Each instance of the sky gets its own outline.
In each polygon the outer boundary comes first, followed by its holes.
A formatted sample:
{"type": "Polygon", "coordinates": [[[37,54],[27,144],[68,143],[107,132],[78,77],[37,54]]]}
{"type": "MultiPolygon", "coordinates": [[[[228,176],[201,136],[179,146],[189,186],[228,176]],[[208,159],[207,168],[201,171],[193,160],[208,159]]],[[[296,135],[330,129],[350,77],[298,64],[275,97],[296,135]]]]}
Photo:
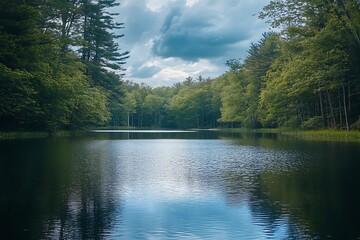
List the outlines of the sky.
{"type": "Polygon", "coordinates": [[[271,0],[120,0],[121,5],[113,10],[119,13],[117,20],[125,24],[121,32],[124,36],[118,40],[121,50],[130,52],[130,56],[125,66],[126,70],[124,80],[130,80],[137,83],[144,83],[152,87],[165,86],[171,86],[176,83],[183,81],[188,77],[196,78],[200,75],[205,78],[212,78],[222,75],[227,69],[225,62],[230,59],[245,57],[251,43],[259,41],[263,33],[270,30],[269,25],[263,20],[258,19],[256,15],[271,0]]]}

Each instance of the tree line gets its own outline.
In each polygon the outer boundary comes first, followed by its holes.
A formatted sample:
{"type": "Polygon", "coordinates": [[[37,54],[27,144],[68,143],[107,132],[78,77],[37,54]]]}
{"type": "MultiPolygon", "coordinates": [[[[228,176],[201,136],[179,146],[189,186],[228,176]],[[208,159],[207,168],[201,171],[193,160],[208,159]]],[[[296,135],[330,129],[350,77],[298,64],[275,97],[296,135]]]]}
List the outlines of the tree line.
{"type": "Polygon", "coordinates": [[[0,24],[0,93],[0,122],[2,127],[16,127],[48,129],[73,128],[104,125],[113,126],[172,128],[245,127],[253,128],[284,127],[309,129],[326,128],[348,129],[359,128],[360,67],[360,1],[351,0],[275,0],[265,6],[259,16],[269,22],[274,30],[263,34],[261,39],[251,45],[243,59],[233,59],[226,62],[228,69],[223,75],[212,79],[199,76],[187,79],[170,87],[152,88],[146,85],[122,80],[121,71],[129,52],[120,52],[114,40],[122,36],[114,33],[124,25],[116,23],[108,9],[117,5],[114,0],[94,1],[87,0],[53,1],[36,0],[28,1],[1,1],[0,24]]]}

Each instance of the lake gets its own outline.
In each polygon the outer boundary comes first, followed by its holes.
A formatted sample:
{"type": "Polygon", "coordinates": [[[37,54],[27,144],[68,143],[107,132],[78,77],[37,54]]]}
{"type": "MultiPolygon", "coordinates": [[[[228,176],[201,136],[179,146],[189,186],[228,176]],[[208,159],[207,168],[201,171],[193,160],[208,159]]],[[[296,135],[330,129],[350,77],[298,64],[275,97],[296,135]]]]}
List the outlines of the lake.
{"type": "Polygon", "coordinates": [[[326,239],[360,239],[360,144],[348,142],[305,141],[275,134],[240,134],[210,131],[93,131],[81,136],[60,138],[0,140],[0,211],[2,239],[326,239]]]}

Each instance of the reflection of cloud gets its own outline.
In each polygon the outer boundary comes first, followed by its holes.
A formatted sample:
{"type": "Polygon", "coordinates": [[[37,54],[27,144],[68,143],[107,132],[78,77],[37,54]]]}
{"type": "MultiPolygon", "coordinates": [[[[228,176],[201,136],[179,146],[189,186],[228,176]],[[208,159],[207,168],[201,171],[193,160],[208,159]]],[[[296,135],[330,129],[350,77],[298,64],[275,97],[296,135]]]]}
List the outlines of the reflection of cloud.
{"type": "Polygon", "coordinates": [[[125,224],[121,228],[117,225],[113,230],[113,235],[118,234],[128,239],[136,239],[140,238],[153,239],[249,239],[267,239],[271,238],[278,239],[286,239],[289,235],[289,222],[286,217],[280,217],[273,229],[268,229],[268,223],[266,219],[255,219],[251,207],[248,203],[236,208],[226,205],[220,195],[208,195],[203,199],[196,200],[186,199],[182,199],[174,201],[167,201],[167,199],[151,199],[143,198],[129,199],[129,201],[125,202],[122,214],[118,216],[118,222],[125,224]]]}
{"type": "Polygon", "coordinates": [[[213,194],[211,190],[205,191],[201,188],[200,184],[190,184],[185,181],[177,179],[172,179],[170,178],[165,180],[154,183],[150,183],[146,184],[146,188],[143,186],[138,188],[133,185],[125,185],[121,187],[127,191],[124,191],[127,200],[134,203],[138,202],[149,203],[156,201],[167,202],[177,202],[186,201],[192,199],[196,199],[199,201],[205,200],[213,194]]]}
{"type": "Polygon", "coordinates": [[[275,169],[281,168],[282,159],[294,159],[289,153],[255,146],[248,146],[238,145],[231,141],[205,140],[169,140],[153,139],[151,140],[115,141],[111,143],[110,148],[118,152],[114,161],[118,162],[119,180],[119,194],[123,200],[122,211],[118,214],[116,222],[111,234],[121,236],[126,239],[150,238],[159,239],[176,239],[188,237],[192,239],[241,239],[245,238],[258,239],[286,239],[292,236],[290,230],[298,227],[285,215],[278,214],[263,197],[257,198],[256,194],[259,186],[257,182],[259,173],[274,169],[270,166],[276,165],[275,169]]]}
{"type": "MultiPolygon", "coordinates": [[[[183,141],[163,140],[159,140],[155,142],[153,140],[149,142],[145,141],[141,142],[142,148],[138,150],[138,144],[129,144],[125,152],[136,152],[138,155],[130,159],[124,159],[121,166],[122,178],[124,178],[122,189],[125,189],[126,198],[134,199],[138,199],[142,201],[147,201],[155,198],[169,201],[189,198],[200,197],[205,194],[205,191],[200,191],[201,188],[196,175],[190,175],[185,151],[187,143],[183,141]],[[142,158],[141,155],[147,155],[146,159],[142,158]],[[140,175],[136,174],[139,172],[143,173],[140,175]],[[174,156],[180,157],[175,159],[174,156]]],[[[210,193],[207,191],[206,195],[210,193]]]]}

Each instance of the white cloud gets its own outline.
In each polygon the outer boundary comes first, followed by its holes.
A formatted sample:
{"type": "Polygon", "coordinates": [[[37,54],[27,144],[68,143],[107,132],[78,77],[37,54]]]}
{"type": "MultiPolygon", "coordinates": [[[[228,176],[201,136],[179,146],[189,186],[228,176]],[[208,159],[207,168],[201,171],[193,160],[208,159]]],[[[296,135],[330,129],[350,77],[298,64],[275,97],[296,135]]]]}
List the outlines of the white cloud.
{"type": "Polygon", "coordinates": [[[170,68],[164,68],[158,73],[153,76],[153,78],[157,79],[172,80],[185,79],[188,75],[188,73],[184,71],[178,69],[170,68]]]}
{"type": "Polygon", "coordinates": [[[199,0],[186,0],[186,5],[187,7],[191,7],[195,4],[199,2],[199,0]]]}
{"type": "Polygon", "coordinates": [[[166,1],[156,0],[147,0],[146,3],[146,7],[150,9],[151,11],[156,12],[160,11],[162,7],[166,4],[166,1]]]}
{"type": "MultiPolygon", "coordinates": [[[[163,10],[169,6],[170,6],[180,1],[178,0],[145,0],[146,4],[145,4],[147,8],[154,12],[159,12],[163,10]]],[[[194,1],[194,0],[190,0],[190,2],[194,1]]],[[[198,0],[195,0],[196,1],[198,0]]]]}
{"type": "Polygon", "coordinates": [[[200,75],[204,77],[213,77],[223,74],[224,69],[206,59],[202,59],[196,62],[189,62],[176,58],[160,59],[162,58],[157,57],[145,63],[130,75],[130,79],[137,83],[141,83],[143,82],[147,84],[155,87],[164,85],[165,86],[172,86],[174,83],[184,81],[188,76],[195,78],[200,75]],[[151,76],[147,75],[153,69],[159,70],[151,76]]]}

